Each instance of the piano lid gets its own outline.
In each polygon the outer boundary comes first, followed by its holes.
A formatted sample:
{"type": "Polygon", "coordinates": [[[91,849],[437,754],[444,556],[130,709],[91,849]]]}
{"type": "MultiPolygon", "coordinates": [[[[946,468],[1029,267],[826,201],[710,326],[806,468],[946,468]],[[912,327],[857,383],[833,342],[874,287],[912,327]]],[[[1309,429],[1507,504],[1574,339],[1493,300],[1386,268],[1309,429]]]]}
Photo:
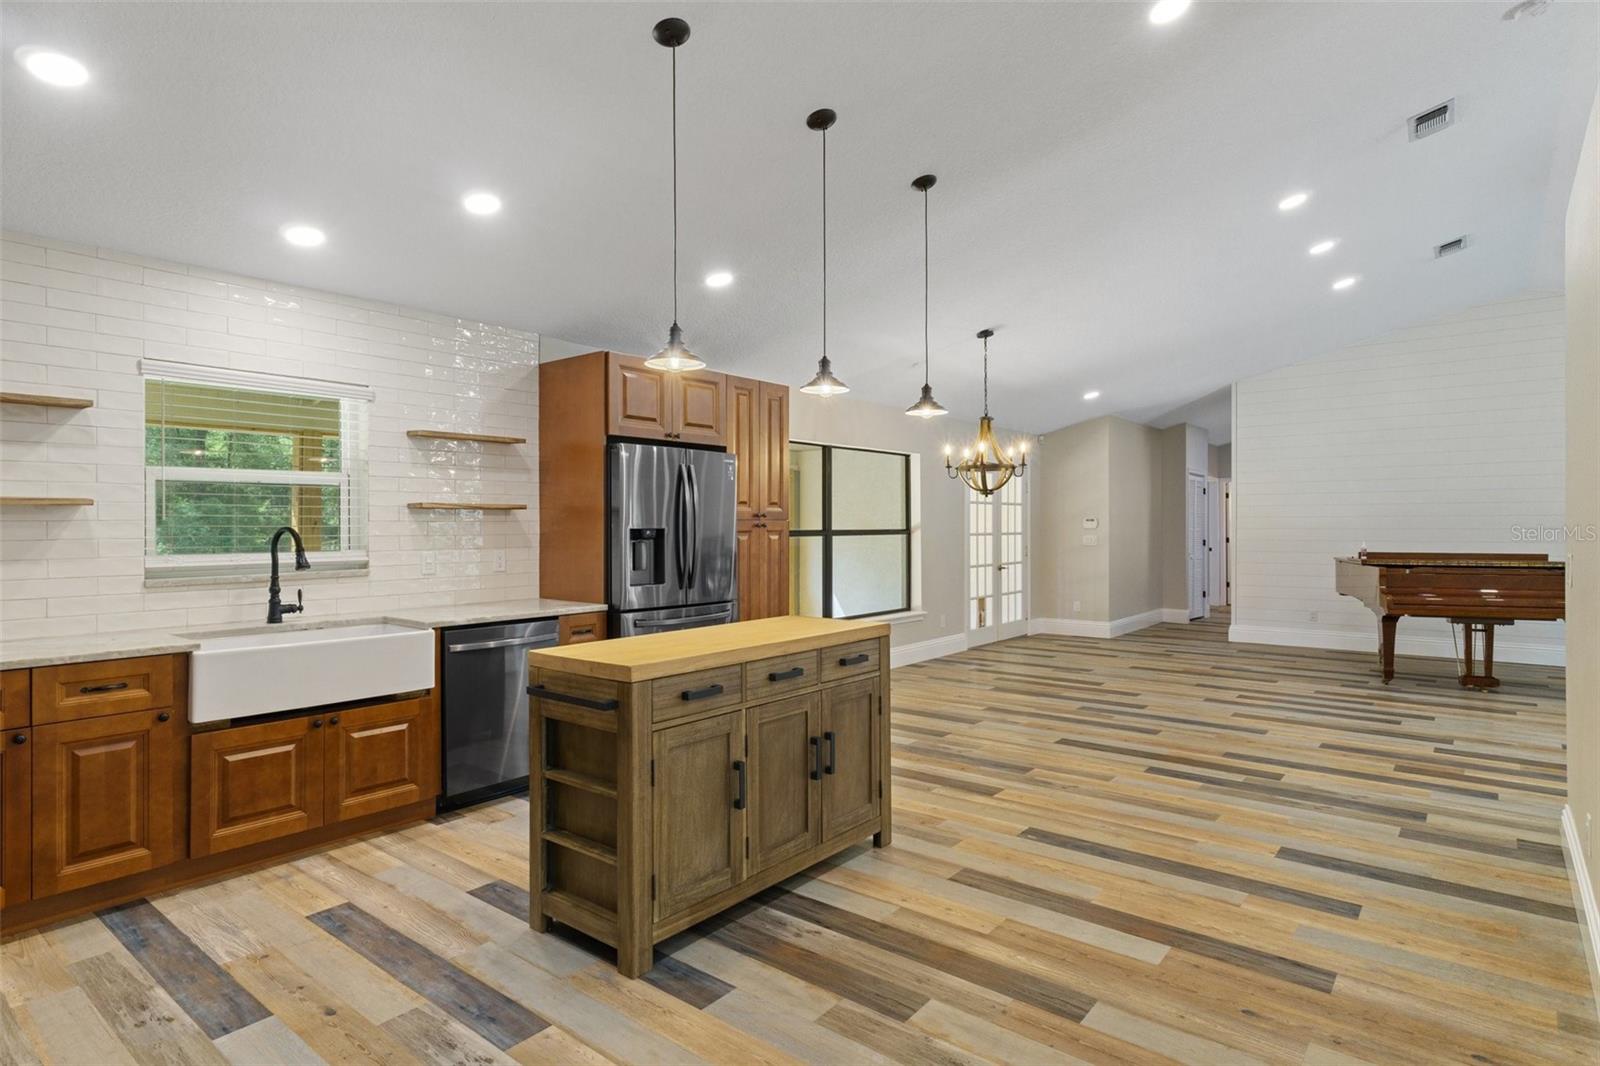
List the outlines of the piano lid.
{"type": "Polygon", "coordinates": [[[1412,568],[1422,567],[1509,568],[1564,570],[1564,561],[1552,560],[1544,553],[1421,552],[1413,553],[1389,552],[1372,552],[1363,550],[1354,556],[1339,560],[1370,566],[1412,568]]]}

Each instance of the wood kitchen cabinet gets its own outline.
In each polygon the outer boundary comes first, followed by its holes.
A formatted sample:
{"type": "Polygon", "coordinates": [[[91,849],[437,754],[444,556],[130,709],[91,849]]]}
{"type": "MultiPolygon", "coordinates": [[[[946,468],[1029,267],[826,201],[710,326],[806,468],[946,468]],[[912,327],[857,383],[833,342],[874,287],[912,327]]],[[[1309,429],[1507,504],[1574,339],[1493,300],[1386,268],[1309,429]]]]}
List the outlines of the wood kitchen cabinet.
{"type": "Polygon", "coordinates": [[[654,825],[656,885],[655,915],[659,919],[668,917],[739,883],[744,878],[745,812],[748,805],[748,766],[745,754],[744,713],[736,711],[662,730],[653,737],[655,774],[654,825]]]}
{"type": "Polygon", "coordinates": [[[182,858],[184,847],[176,826],[176,806],[185,786],[184,761],[185,724],[170,710],[144,710],[35,726],[32,735],[33,816],[32,829],[32,893],[35,898],[108,881],[155,868],[182,858]]]}
{"type": "Polygon", "coordinates": [[[199,857],[295,834],[324,824],[324,723],[322,715],[222,729],[195,735],[191,741],[190,854],[199,857]]]}
{"type": "Polygon", "coordinates": [[[32,834],[31,811],[31,730],[8,728],[0,743],[0,906],[13,906],[27,901],[31,894],[31,844],[32,834]]]}
{"type": "Polygon", "coordinates": [[[757,872],[810,850],[821,842],[821,787],[823,760],[820,699],[816,691],[748,709],[746,731],[749,741],[750,804],[748,813],[751,873],[757,872]]]}
{"type": "Polygon", "coordinates": [[[606,387],[607,433],[618,436],[717,446],[727,445],[728,425],[727,376],[706,371],[670,372],[648,368],[642,358],[607,352],[607,383],[606,387]]]}
{"type": "Polygon", "coordinates": [[[872,676],[822,689],[821,730],[823,765],[821,780],[822,837],[827,841],[836,838],[877,817],[879,811],[882,737],[879,720],[878,677],[872,676]]]}
{"type": "Polygon", "coordinates": [[[789,564],[788,387],[772,383],[729,377],[730,449],[736,456],[736,538],[740,620],[751,620],[789,614],[789,564]]]}
{"type": "Polygon", "coordinates": [[[30,671],[23,669],[0,671],[0,730],[14,730],[29,726],[31,709],[30,686],[30,671]]]}
{"type": "Polygon", "coordinates": [[[790,541],[787,523],[772,523],[759,520],[737,524],[735,533],[737,578],[740,620],[752,620],[789,614],[789,559],[790,541]]]}
{"type": "Polygon", "coordinates": [[[334,711],[327,716],[327,735],[325,739],[325,821],[331,823],[413,804],[436,796],[439,790],[440,752],[438,712],[430,698],[415,698],[334,711]]]}

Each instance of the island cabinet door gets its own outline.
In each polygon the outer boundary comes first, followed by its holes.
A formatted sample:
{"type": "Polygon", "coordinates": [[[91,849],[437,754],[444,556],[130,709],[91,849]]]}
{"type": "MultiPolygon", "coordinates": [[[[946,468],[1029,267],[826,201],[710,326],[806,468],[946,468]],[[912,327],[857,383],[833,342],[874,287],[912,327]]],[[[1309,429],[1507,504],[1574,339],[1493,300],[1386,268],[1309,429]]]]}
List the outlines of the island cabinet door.
{"type": "Polygon", "coordinates": [[[745,877],[745,842],[746,810],[750,801],[743,710],[656,731],[653,735],[655,919],[665,919],[738,884],[745,877]]]}
{"type": "Polygon", "coordinates": [[[820,804],[822,768],[820,696],[814,692],[751,708],[746,712],[749,743],[749,802],[750,873],[754,873],[808,851],[821,842],[820,804]]]}
{"type": "Polygon", "coordinates": [[[822,693],[822,745],[824,762],[822,780],[822,833],[824,840],[832,839],[874,818],[880,809],[880,731],[877,724],[878,702],[878,682],[876,678],[865,678],[824,689],[822,693]]]}
{"type": "Polygon", "coordinates": [[[177,832],[176,804],[182,785],[184,730],[171,711],[139,711],[34,727],[33,732],[33,895],[35,899],[153,869],[182,857],[183,843],[177,832]]]}
{"type": "Polygon", "coordinates": [[[293,719],[206,732],[191,737],[190,855],[199,857],[294,834],[323,825],[323,752],[324,722],[321,717],[293,719]]]}
{"type": "Polygon", "coordinates": [[[328,714],[325,739],[325,824],[401,807],[435,797],[439,790],[440,758],[438,712],[430,698],[417,698],[342,710],[328,714]]]}

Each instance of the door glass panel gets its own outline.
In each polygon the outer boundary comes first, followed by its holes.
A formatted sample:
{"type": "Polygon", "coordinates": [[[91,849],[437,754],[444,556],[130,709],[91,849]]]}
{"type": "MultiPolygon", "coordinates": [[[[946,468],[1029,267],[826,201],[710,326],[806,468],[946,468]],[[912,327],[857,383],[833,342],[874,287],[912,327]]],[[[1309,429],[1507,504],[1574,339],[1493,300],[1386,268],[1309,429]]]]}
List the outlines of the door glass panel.
{"type": "MultiPolygon", "coordinates": [[[[791,530],[821,530],[823,525],[822,489],[823,479],[822,475],[823,449],[817,445],[792,442],[789,453],[789,474],[791,482],[791,530]]],[[[820,561],[817,577],[820,583],[820,561]]]]}
{"type": "Polygon", "coordinates": [[[819,617],[823,615],[823,538],[807,536],[791,536],[789,548],[790,584],[789,614],[819,617]]]}
{"type": "Polygon", "coordinates": [[[840,536],[834,538],[833,578],[834,616],[841,618],[906,609],[907,604],[907,580],[906,539],[902,534],[840,536]]]}
{"type": "Polygon", "coordinates": [[[841,449],[832,451],[833,526],[834,530],[903,529],[908,525],[906,509],[906,459],[904,455],[841,449]]]}
{"type": "Polygon", "coordinates": [[[999,573],[999,620],[1001,624],[1017,622],[1023,618],[1023,488],[1020,479],[1012,478],[998,494],[999,520],[999,563],[1003,568],[999,573]]]}

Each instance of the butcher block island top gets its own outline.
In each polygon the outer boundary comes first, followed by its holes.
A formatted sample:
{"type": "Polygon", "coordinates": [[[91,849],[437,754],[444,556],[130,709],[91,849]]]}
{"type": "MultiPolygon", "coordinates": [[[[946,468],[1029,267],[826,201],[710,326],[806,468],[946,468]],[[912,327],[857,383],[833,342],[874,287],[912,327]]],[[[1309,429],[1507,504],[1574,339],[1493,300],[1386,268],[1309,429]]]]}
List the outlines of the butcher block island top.
{"type": "Polygon", "coordinates": [[[653,966],[653,945],[847,848],[869,841],[880,848],[891,844],[889,626],[881,622],[783,617],[529,651],[531,854],[530,926],[543,933],[559,922],[616,947],[621,974],[636,978],[653,966]]]}
{"type": "Polygon", "coordinates": [[[888,623],[793,616],[787,616],[531,651],[527,654],[530,667],[629,683],[786,654],[814,650],[846,642],[888,637],[890,630],[888,623]]]}

